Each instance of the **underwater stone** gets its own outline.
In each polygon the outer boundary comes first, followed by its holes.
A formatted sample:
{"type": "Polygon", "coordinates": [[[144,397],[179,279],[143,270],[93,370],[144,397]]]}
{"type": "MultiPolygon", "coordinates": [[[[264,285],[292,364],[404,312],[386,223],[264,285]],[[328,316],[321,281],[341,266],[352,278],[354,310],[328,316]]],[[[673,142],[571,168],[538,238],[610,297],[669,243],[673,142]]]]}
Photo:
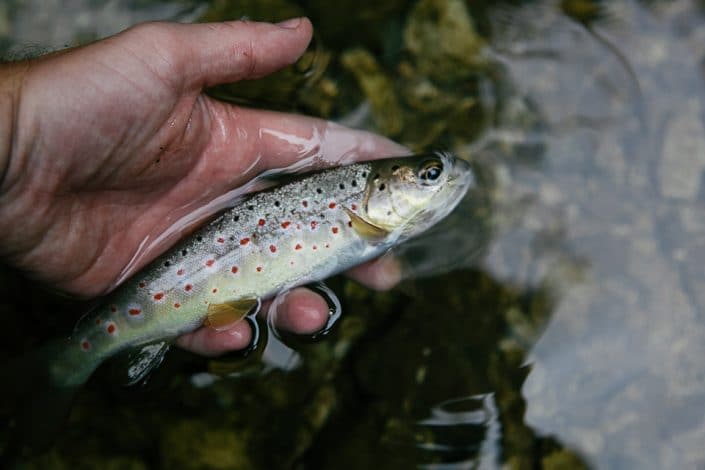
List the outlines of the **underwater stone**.
{"type": "Polygon", "coordinates": [[[689,200],[695,199],[699,193],[702,173],[705,168],[705,129],[700,117],[702,109],[699,102],[691,101],[681,108],[681,112],[671,122],[665,134],[663,149],[663,156],[660,162],[660,186],[661,194],[666,197],[689,200]]]}
{"type": "Polygon", "coordinates": [[[353,49],[341,55],[340,60],[343,66],[354,75],[357,82],[371,106],[378,129],[381,133],[390,136],[398,135],[403,127],[403,113],[400,107],[393,82],[382,70],[372,55],[368,51],[361,49],[353,49]]]}
{"type": "Polygon", "coordinates": [[[415,56],[418,69],[424,75],[440,80],[451,80],[469,76],[477,66],[482,64],[483,58],[481,53],[485,43],[477,34],[464,2],[460,0],[421,0],[412,10],[404,32],[404,43],[406,50],[415,56]]]}
{"type": "Polygon", "coordinates": [[[248,439],[234,430],[226,428],[214,428],[205,421],[195,420],[184,420],[166,429],[162,436],[160,449],[162,468],[199,469],[205,468],[214,469],[244,470],[254,468],[247,454],[248,439]]]}

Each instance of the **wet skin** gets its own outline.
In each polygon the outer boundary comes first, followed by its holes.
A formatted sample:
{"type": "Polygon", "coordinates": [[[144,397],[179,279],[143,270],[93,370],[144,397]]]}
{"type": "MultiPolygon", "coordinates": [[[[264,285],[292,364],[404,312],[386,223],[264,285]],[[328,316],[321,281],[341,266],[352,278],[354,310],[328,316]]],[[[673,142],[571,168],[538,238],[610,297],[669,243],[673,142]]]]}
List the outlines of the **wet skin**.
{"type": "MultiPolygon", "coordinates": [[[[175,231],[168,231],[179,220],[241,186],[263,171],[291,166],[308,159],[320,159],[331,164],[404,154],[405,149],[383,138],[308,117],[244,108],[216,101],[203,93],[204,87],[264,76],[297,60],[311,39],[312,27],[308,19],[296,19],[283,25],[242,21],[194,25],[147,23],[87,46],[58,52],[32,61],[0,65],[0,227],[0,255],[3,261],[51,286],[78,296],[94,297],[112,290],[127,272],[134,273],[174,243],[182,233],[211,215],[207,209],[175,231]]],[[[314,292],[299,287],[278,306],[278,326],[297,333],[311,333],[325,325],[328,309],[324,300],[314,292]]],[[[252,333],[244,321],[223,332],[204,328],[178,338],[178,345],[201,354],[214,355],[248,346],[252,333]]],[[[387,289],[399,279],[399,270],[393,260],[384,260],[357,267],[349,275],[372,288],[387,289]]]]}

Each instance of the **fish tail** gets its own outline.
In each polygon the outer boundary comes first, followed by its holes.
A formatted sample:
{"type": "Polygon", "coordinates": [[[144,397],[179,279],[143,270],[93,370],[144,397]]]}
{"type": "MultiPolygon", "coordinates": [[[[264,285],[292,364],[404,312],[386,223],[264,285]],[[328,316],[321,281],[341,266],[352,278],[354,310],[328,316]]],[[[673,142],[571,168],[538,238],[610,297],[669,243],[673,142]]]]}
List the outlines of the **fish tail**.
{"type": "Polygon", "coordinates": [[[1,451],[6,459],[20,458],[34,452],[48,448],[54,441],[69,414],[75,394],[89,378],[100,363],[99,359],[79,356],[72,352],[72,348],[67,348],[67,341],[54,341],[36,350],[14,359],[4,366],[0,372],[0,413],[8,432],[9,440],[1,451]]]}

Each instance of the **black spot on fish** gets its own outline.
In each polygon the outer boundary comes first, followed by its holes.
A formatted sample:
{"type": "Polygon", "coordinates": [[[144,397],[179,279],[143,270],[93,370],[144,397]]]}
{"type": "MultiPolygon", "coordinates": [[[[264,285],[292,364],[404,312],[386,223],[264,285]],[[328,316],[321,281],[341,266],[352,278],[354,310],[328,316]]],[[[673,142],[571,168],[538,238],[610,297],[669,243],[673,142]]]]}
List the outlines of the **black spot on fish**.
{"type": "Polygon", "coordinates": [[[183,249],[181,252],[182,256],[186,256],[188,252],[186,249],[183,249]]]}
{"type": "Polygon", "coordinates": [[[386,185],[385,184],[381,184],[379,187],[380,192],[381,191],[384,191],[386,187],[386,185]]]}
{"type": "Polygon", "coordinates": [[[367,176],[367,172],[363,172],[361,176],[363,177],[361,178],[366,178],[367,176]]]}
{"type": "Polygon", "coordinates": [[[275,201],[274,203],[275,207],[280,207],[280,203],[279,201],[275,201]]]}
{"type": "Polygon", "coordinates": [[[343,190],[345,189],[345,185],[342,183],[340,183],[339,186],[340,189],[343,190]]]}
{"type": "Polygon", "coordinates": [[[235,215],[233,218],[233,222],[238,222],[239,220],[239,215],[235,215]]]}
{"type": "Polygon", "coordinates": [[[393,165],[391,168],[392,171],[395,171],[399,169],[399,166],[397,165],[393,165]]]}
{"type": "Polygon", "coordinates": [[[169,267],[171,265],[170,261],[165,261],[164,263],[164,267],[169,267]]]}
{"type": "Polygon", "coordinates": [[[357,187],[357,182],[356,180],[352,180],[351,184],[353,187],[357,187]]]}
{"type": "Polygon", "coordinates": [[[321,188],[317,188],[316,191],[318,194],[322,194],[322,192],[323,192],[321,188]]]}
{"type": "Polygon", "coordinates": [[[232,234],[229,238],[230,241],[234,241],[235,239],[235,238],[232,234]]]}
{"type": "Polygon", "coordinates": [[[202,235],[201,237],[200,235],[196,237],[196,239],[199,243],[200,242],[203,240],[202,235]]]}
{"type": "Polygon", "coordinates": [[[252,205],[248,205],[247,208],[249,210],[253,210],[254,208],[254,206],[252,205]]]}

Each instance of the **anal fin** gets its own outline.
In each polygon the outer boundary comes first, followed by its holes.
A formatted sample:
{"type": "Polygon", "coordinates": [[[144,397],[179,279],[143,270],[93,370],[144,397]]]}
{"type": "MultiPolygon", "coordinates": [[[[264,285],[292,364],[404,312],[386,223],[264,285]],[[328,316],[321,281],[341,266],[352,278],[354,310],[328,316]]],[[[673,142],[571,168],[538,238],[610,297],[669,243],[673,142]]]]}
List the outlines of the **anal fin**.
{"type": "Polygon", "coordinates": [[[122,357],[115,358],[119,361],[124,362],[126,377],[125,384],[129,386],[136,384],[145,379],[150,372],[160,365],[163,360],[166,353],[169,349],[169,344],[165,342],[158,342],[137,347],[124,352],[122,357]]]}

